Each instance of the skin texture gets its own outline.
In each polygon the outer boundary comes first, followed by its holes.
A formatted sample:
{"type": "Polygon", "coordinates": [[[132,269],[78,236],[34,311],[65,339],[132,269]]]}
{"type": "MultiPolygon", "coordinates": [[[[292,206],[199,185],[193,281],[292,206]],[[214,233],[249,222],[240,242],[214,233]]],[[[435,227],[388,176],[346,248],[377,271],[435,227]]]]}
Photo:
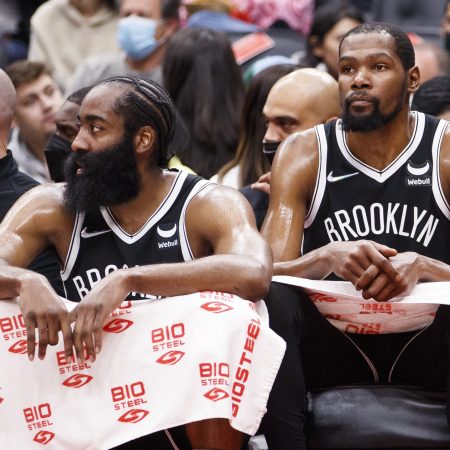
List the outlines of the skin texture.
{"type": "MultiPolygon", "coordinates": [[[[263,142],[278,142],[282,141],[295,132],[300,132],[339,116],[340,112],[340,107],[337,81],[329,75],[318,70],[308,68],[295,71],[283,77],[275,83],[270,91],[263,110],[263,115],[267,128],[263,142]]],[[[261,190],[269,195],[270,192],[270,172],[261,176],[258,182],[253,184],[251,188],[261,190]]]]}
{"type": "MultiPolygon", "coordinates": [[[[277,153],[272,168],[271,201],[262,232],[271,245],[275,259],[274,273],[298,276],[313,279],[321,279],[333,272],[340,277],[351,282],[362,291],[363,298],[384,301],[401,294],[405,295],[420,281],[440,281],[450,279],[450,269],[446,264],[412,252],[398,254],[396,250],[370,241],[333,242],[302,256],[301,245],[305,216],[311,202],[318,166],[318,151],[316,138],[313,129],[291,136],[277,153]]],[[[405,71],[396,52],[393,37],[384,33],[350,35],[341,45],[339,84],[341,102],[352,96],[351,111],[356,115],[367,115],[372,111],[373,103],[365,100],[366,94],[380,99],[380,111],[385,114],[391,113],[402,99],[402,109],[395,119],[378,130],[364,133],[350,131],[347,135],[347,144],[355,156],[373,168],[382,169],[391,163],[409,142],[414,124],[409,109],[409,95],[417,90],[420,79],[419,70],[415,67],[405,71]]],[[[440,174],[444,195],[449,199],[450,132],[446,129],[441,147],[440,174]]]]}
{"type": "MultiPolygon", "coordinates": [[[[0,299],[18,297],[28,333],[28,355],[32,361],[35,353],[36,327],[39,335],[38,355],[41,359],[45,357],[47,345],[55,345],[58,341],[58,331],[63,333],[66,356],[70,362],[74,357],[73,345],[79,362],[84,362],[83,345],[93,361],[102,347],[102,327],[109,314],[133,291],[165,296],[179,295],[211,289],[233,293],[249,300],[258,300],[267,293],[271,279],[272,261],[269,247],[256,230],[252,211],[241,195],[235,190],[214,185],[203,190],[193,199],[187,209],[186,226],[195,261],[184,263],[150,265],[116,271],[100,281],[70,314],[44,277],[24,269],[35,254],[49,245],[54,245],[61,262],[66,259],[75,218],[63,208],[63,185],[42,185],[28,192],[16,203],[0,226],[0,240],[5,243],[0,250],[0,280],[0,299]],[[75,321],[73,334],[70,328],[70,321],[75,321]]],[[[138,169],[142,184],[138,196],[128,202],[109,208],[125,232],[134,233],[140,229],[166,196],[174,182],[175,174],[163,171],[155,165],[153,151],[158,132],[150,126],[143,126],[133,138],[138,169]]],[[[73,151],[83,153],[100,151],[123,138],[123,119],[111,110],[117,96],[123,94],[123,88],[116,85],[102,85],[92,89],[83,102],[80,111],[80,130],[72,145],[73,151]]],[[[228,421],[214,420],[188,425],[192,445],[198,448],[236,449],[240,447],[241,434],[230,428],[228,421]]]]}
{"type": "Polygon", "coordinates": [[[63,101],[61,91],[53,79],[48,74],[43,74],[34,81],[20,85],[16,88],[17,102],[16,112],[13,125],[19,128],[21,136],[24,140],[30,150],[40,159],[44,161],[43,150],[48,139],[55,131],[55,116],[63,101]]]}

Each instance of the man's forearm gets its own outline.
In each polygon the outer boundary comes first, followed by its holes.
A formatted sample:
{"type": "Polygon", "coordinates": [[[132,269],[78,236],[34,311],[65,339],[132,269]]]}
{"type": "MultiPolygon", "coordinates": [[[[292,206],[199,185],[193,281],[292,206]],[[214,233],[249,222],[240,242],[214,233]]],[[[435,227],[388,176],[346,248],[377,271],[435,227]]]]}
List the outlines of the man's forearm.
{"type": "Polygon", "coordinates": [[[419,281],[424,282],[450,281],[450,265],[438,260],[422,256],[421,256],[418,263],[419,281]]]}
{"type": "Polygon", "coordinates": [[[21,283],[22,277],[26,274],[27,270],[10,266],[6,261],[0,259],[0,299],[8,299],[16,297],[20,294],[21,283]]]}
{"type": "Polygon", "coordinates": [[[264,297],[268,293],[272,272],[271,267],[266,265],[251,256],[229,255],[213,255],[185,263],[161,264],[130,268],[122,272],[123,282],[129,292],[138,292],[166,296],[180,295],[207,290],[221,291],[231,293],[248,300],[256,301],[264,297]]]}
{"type": "Polygon", "coordinates": [[[322,279],[328,276],[332,272],[329,256],[324,247],[322,247],[296,259],[291,261],[279,262],[274,263],[273,272],[274,275],[286,275],[312,279],[322,279]]]}

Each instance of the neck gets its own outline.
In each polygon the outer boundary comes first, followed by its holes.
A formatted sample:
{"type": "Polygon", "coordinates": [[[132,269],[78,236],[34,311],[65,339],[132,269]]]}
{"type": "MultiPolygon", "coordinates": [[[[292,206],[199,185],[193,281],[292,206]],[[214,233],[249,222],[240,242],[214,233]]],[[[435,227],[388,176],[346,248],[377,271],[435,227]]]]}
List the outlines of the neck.
{"type": "Polygon", "coordinates": [[[70,3],[85,17],[90,17],[96,14],[102,7],[104,2],[101,0],[70,0],[70,3]]]}
{"type": "Polygon", "coordinates": [[[346,138],[348,147],[356,157],[374,169],[381,170],[388,166],[403,150],[411,139],[415,124],[413,115],[410,113],[409,108],[404,108],[393,120],[379,129],[368,132],[348,132],[346,138]]]}
{"type": "Polygon", "coordinates": [[[27,147],[35,157],[39,159],[40,161],[45,162],[44,151],[45,146],[49,138],[48,136],[44,136],[40,137],[34,135],[30,138],[22,134],[21,137],[27,147]]]}
{"type": "Polygon", "coordinates": [[[133,234],[140,230],[147,221],[150,216],[157,210],[170,190],[176,175],[163,171],[159,167],[149,169],[144,167],[145,173],[140,170],[141,188],[139,194],[133,199],[125,203],[111,207],[110,210],[122,228],[128,233],[133,234]]]}
{"type": "Polygon", "coordinates": [[[128,57],[127,58],[127,65],[132,69],[138,72],[148,72],[155,69],[158,66],[162,64],[164,54],[165,50],[165,43],[163,43],[151,54],[146,58],[142,60],[134,60],[128,57]]]}

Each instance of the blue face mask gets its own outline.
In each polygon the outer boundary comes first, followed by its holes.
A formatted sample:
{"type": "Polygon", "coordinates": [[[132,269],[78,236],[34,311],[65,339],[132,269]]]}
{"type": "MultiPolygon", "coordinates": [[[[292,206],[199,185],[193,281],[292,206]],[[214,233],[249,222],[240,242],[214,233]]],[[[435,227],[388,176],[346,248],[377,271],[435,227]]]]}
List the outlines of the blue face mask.
{"type": "Polygon", "coordinates": [[[119,45],[126,53],[129,57],[135,60],[141,60],[146,58],[156,50],[160,44],[160,42],[156,40],[155,35],[159,21],[155,19],[151,19],[132,15],[125,18],[120,19],[118,25],[117,37],[119,45]]]}

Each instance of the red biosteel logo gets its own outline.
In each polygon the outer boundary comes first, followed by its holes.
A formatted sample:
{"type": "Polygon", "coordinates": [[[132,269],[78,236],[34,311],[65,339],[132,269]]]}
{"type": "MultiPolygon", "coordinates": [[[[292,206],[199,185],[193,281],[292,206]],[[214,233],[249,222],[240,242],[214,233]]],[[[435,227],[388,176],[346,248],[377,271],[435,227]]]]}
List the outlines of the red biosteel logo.
{"type": "Polygon", "coordinates": [[[231,306],[219,301],[212,301],[214,302],[209,302],[202,305],[201,304],[201,308],[207,311],[218,314],[221,313],[229,311],[233,309],[231,306]]]}
{"type": "Polygon", "coordinates": [[[70,377],[63,382],[62,384],[67,387],[74,388],[79,388],[85,385],[90,382],[93,378],[92,376],[85,374],[75,374],[70,377]]]}
{"type": "Polygon", "coordinates": [[[56,435],[52,432],[44,430],[39,432],[34,436],[33,441],[34,441],[42,445],[45,445],[49,443],[55,436],[56,435]]]}
{"type": "Polygon", "coordinates": [[[182,358],[185,354],[184,352],[180,351],[170,351],[160,356],[156,361],[157,363],[165,365],[174,365],[178,363],[182,358]]]}
{"type": "Polygon", "coordinates": [[[224,399],[230,396],[229,395],[228,393],[222,389],[218,388],[214,388],[204,394],[204,398],[205,397],[210,400],[216,402],[224,399]]]}
{"type": "Polygon", "coordinates": [[[136,423],[144,419],[149,413],[149,411],[141,409],[131,409],[124,414],[118,418],[118,421],[125,423],[136,423]]]}
{"type": "Polygon", "coordinates": [[[124,319],[114,319],[108,323],[104,325],[103,330],[107,332],[116,333],[121,333],[133,325],[134,322],[130,320],[124,319]]]}
{"type": "Polygon", "coordinates": [[[19,340],[8,349],[9,352],[19,354],[26,354],[27,352],[27,341],[25,340],[19,340]]]}

